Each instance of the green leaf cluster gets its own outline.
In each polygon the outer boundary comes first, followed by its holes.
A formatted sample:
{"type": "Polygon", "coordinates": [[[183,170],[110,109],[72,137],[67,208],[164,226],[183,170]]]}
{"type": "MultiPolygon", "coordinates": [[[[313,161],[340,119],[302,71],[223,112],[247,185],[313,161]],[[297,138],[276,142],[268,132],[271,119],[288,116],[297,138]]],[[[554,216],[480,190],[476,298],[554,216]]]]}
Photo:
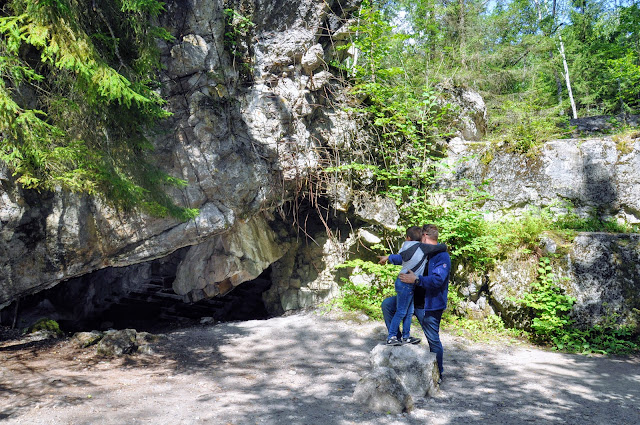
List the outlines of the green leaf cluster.
{"type": "Polygon", "coordinates": [[[168,32],[152,23],[164,10],[163,3],[155,0],[114,0],[102,2],[79,0],[52,0],[44,1],[12,0],[4,3],[0,19],[0,159],[10,167],[19,184],[28,189],[49,190],[59,187],[67,190],[99,196],[124,209],[140,208],[157,216],[170,214],[183,219],[193,217],[195,211],[177,207],[164,191],[164,187],[184,185],[183,181],[161,172],[151,159],[152,144],[147,140],[152,128],[158,121],[171,115],[163,108],[165,103],[158,93],[155,72],[160,66],[157,44],[159,39],[168,40],[172,38],[168,32]]]}
{"type": "Polygon", "coordinates": [[[382,265],[368,261],[356,259],[347,261],[336,267],[352,269],[351,274],[352,276],[362,275],[367,277],[368,284],[357,284],[347,278],[342,278],[341,295],[338,301],[344,310],[349,310],[362,311],[370,317],[374,319],[382,319],[380,306],[383,300],[388,297],[395,295],[394,283],[401,268],[400,266],[386,265],[382,265]]]}
{"type": "Polygon", "coordinates": [[[640,341],[631,326],[621,326],[616,324],[614,315],[609,316],[605,323],[582,329],[575,327],[574,321],[570,316],[570,312],[576,299],[567,295],[564,290],[558,284],[558,280],[552,271],[551,260],[547,257],[542,257],[539,261],[538,276],[537,280],[531,284],[530,292],[525,294],[523,298],[516,301],[530,309],[532,313],[531,332],[530,336],[536,342],[550,345],[554,349],[583,353],[620,354],[625,354],[640,351],[640,341]]]}

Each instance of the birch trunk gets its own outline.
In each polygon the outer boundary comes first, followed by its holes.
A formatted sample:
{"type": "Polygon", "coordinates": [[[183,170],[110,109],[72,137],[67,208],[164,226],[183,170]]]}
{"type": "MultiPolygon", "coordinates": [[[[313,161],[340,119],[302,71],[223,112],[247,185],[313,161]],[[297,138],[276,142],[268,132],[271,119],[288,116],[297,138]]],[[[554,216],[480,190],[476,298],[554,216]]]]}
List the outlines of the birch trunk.
{"type": "Polygon", "coordinates": [[[568,92],[569,97],[572,109],[572,114],[574,119],[577,119],[577,113],[574,98],[572,92],[569,73],[568,66],[566,59],[563,42],[560,35],[559,37],[560,45],[560,52],[562,57],[564,69],[564,75],[568,92]]]}

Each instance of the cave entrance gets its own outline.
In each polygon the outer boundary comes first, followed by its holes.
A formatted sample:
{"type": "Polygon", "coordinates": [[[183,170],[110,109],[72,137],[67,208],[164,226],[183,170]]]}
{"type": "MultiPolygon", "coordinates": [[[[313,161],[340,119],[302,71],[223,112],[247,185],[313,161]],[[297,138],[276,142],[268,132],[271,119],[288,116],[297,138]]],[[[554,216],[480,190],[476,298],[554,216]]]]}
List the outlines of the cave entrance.
{"type": "Polygon", "coordinates": [[[21,329],[27,328],[41,318],[49,318],[57,321],[64,332],[69,333],[81,331],[134,328],[139,331],[159,332],[173,328],[194,325],[202,322],[265,319],[270,317],[261,295],[271,287],[271,267],[267,268],[258,278],[242,283],[224,295],[191,303],[184,302],[183,297],[174,293],[172,287],[178,265],[187,252],[185,248],[161,259],[121,268],[108,268],[60,283],[52,288],[24,298],[0,311],[0,324],[21,329]]]}

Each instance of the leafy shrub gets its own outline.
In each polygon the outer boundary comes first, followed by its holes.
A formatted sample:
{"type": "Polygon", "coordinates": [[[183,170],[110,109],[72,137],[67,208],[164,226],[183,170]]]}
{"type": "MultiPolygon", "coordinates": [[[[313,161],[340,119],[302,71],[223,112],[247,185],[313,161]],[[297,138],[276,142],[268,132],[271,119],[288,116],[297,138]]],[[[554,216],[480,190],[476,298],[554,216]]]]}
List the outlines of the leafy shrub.
{"type": "Polygon", "coordinates": [[[531,308],[533,315],[531,326],[532,332],[530,336],[534,342],[548,344],[554,349],[583,353],[624,354],[640,351],[640,341],[631,326],[618,326],[615,322],[615,315],[610,316],[605,323],[584,329],[579,329],[574,326],[574,321],[570,318],[569,313],[576,299],[565,294],[563,289],[557,285],[557,280],[553,274],[549,258],[543,257],[539,261],[538,278],[531,286],[531,291],[517,302],[531,308]]]}
{"type": "Polygon", "coordinates": [[[60,328],[58,323],[54,320],[46,318],[42,318],[32,325],[26,330],[26,333],[32,333],[40,331],[45,331],[53,334],[58,337],[65,335],[60,328]]]}
{"type": "Polygon", "coordinates": [[[338,266],[338,268],[354,268],[352,275],[366,275],[370,280],[370,284],[356,284],[348,278],[342,278],[344,283],[341,289],[342,294],[339,301],[343,308],[347,310],[358,310],[362,311],[370,317],[374,319],[382,319],[381,304],[384,299],[395,295],[395,289],[394,284],[401,267],[392,265],[382,265],[368,261],[358,260],[346,261],[344,264],[338,266]]]}

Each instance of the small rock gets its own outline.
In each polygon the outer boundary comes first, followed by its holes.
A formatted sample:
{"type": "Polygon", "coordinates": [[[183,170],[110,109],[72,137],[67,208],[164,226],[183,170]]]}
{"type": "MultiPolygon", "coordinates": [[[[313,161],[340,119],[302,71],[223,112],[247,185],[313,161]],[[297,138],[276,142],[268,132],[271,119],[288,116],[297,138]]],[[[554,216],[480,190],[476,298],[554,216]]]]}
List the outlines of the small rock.
{"type": "Polygon", "coordinates": [[[95,344],[99,342],[103,337],[104,333],[94,330],[90,332],[79,332],[74,334],[72,338],[73,343],[79,347],[84,348],[95,344]]]}
{"type": "Polygon", "coordinates": [[[108,331],[98,344],[97,349],[98,354],[106,356],[119,356],[132,353],[136,351],[138,347],[136,340],[136,331],[133,329],[123,329],[125,330],[112,331],[108,331]]]}

